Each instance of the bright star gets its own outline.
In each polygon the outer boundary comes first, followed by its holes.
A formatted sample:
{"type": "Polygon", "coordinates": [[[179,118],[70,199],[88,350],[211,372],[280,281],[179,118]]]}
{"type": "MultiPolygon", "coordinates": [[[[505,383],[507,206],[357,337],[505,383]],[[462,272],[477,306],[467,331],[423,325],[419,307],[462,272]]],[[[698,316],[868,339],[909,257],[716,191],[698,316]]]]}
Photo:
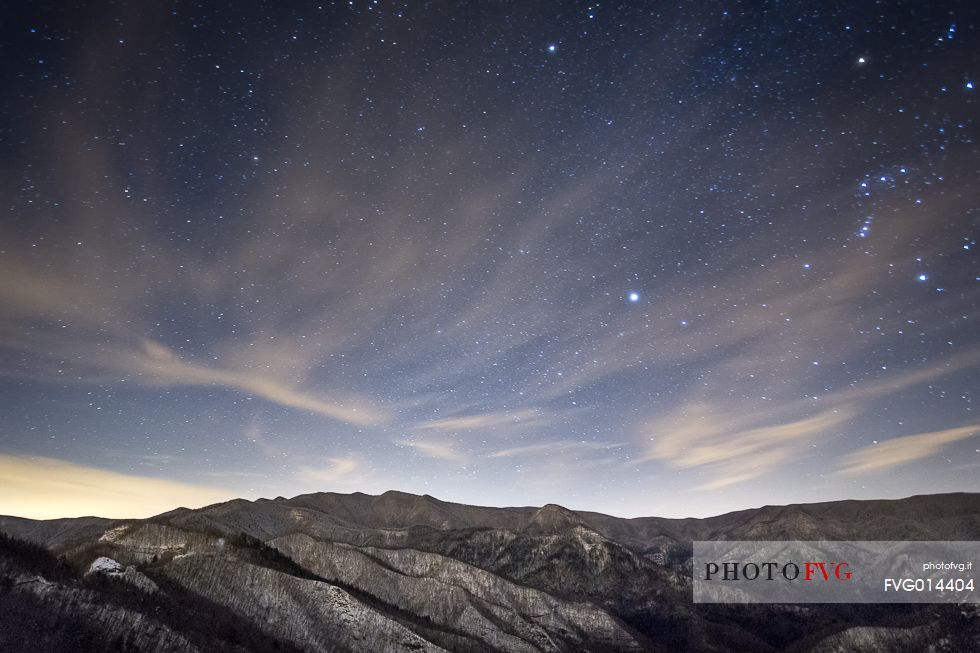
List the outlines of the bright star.
{"type": "Polygon", "coordinates": [[[917,281],[924,282],[928,280],[928,275],[924,273],[920,273],[917,277],[917,281]]]}
{"type": "Polygon", "coordinates": [[[639,301],[640,297],[639,293],[635,292],[630,292],[627,297],[628,301],[631,303],[636,303],[639,301]]]}
{"type": "Polygon", "coordinates": [[[550,53],[555,53],[558,47],[554,44],[549,44],[547,47],[547,51],[550,53]]]}

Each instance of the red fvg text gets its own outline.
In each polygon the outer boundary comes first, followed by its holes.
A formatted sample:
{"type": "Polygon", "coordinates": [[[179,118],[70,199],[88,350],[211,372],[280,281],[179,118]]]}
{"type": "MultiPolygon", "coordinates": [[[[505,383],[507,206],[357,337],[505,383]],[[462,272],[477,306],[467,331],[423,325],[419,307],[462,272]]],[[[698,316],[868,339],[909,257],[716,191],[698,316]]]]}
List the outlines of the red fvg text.
{"type": "Polygon", "coordinates": [[[851,579],[852,573],[848,562],[818,561],[808,561],[798,564],[793,562],[783,563],[773,561],[761,563],[713,562],[706,563],[704,580],[736,581],[743,580],[775,580],[779,577],[789,581],[801,580],[808,581],[846,581],[851,579]]]}

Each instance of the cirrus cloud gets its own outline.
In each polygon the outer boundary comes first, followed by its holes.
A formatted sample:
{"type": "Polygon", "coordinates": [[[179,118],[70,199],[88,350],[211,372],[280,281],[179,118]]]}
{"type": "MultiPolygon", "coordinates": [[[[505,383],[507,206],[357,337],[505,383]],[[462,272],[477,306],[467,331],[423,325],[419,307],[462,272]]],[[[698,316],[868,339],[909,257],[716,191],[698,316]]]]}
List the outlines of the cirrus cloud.
{"type": "Polygon", "coordinates": [[[852,476],[880,472],[937,454],[950,444],[973,437],[980,434],[980,422],[944,430],[897,437],[856,451],[844,457],[840,471],[843,475],[852,476]]]}

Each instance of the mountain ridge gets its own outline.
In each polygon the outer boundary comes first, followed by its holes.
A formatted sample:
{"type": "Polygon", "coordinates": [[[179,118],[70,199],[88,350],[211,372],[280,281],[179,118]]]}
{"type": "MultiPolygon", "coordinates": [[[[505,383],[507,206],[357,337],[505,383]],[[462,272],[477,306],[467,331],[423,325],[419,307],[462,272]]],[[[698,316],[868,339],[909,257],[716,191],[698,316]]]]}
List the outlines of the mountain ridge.
{"type": "MultiPolygon", "coordinates": [[[[975,606],[776,605],[718,606],[691,603],[691,542],[700,539],[980,539],[980,493],[955,493],[888,500],[859,500],[766,506],[704,518],[617,517],[553,505],[500,508],[452,503],[430,496],[391,491],[378,495],[321,492],[286,498],[224,501],[197,509],[178,508],[147,519],[112,520],[94,517],[40,521],[0,516],[0,583],[14,612],[27,604],[43,612],[46,632],[84,632],[88,648],[55,639],[52,650],[151,650],[172,650],[436,651],[688,651],[699,652],[788,650],[815,653],[859,647],[867,651],[902,651],[928,642],[936,651],[980,650],[980,617],[975,606]],[[220,637],[182,623],[188,601],[223,624],[220,637]],[[78,624],[77,613],[100,627],[94,630],[78,624]]],[[[28,621],[7,622],[0,612],[0,648],[11,651],[42,636],[28,621]]]]}

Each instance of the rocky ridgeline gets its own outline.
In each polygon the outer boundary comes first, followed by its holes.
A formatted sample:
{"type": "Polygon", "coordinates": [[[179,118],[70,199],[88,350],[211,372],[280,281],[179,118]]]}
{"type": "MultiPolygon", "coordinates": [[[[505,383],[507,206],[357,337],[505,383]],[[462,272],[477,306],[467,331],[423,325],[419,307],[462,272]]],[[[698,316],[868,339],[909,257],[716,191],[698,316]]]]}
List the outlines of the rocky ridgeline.
{"type": "Polygon", "coordinates": [[[0,530],[15,538],[0,538],[0,650],[7,651],[491,651],[831,651],[980,650],[980,619],[974,606],[712,606],[692,604],[689,563],[692,539],[979,539],[980,495],[940,495],[893,501],[856,501],[764,508],[700,520],[622,519],[550,505],[540,508],[484,508],[443,502],[430,497],[391,492],[378,496],[322,493],[287,499],[227,502],[198,510],[179,509],[148,520],[109,521],[96,518],[42,522],[0,517],[0,530]]]}

